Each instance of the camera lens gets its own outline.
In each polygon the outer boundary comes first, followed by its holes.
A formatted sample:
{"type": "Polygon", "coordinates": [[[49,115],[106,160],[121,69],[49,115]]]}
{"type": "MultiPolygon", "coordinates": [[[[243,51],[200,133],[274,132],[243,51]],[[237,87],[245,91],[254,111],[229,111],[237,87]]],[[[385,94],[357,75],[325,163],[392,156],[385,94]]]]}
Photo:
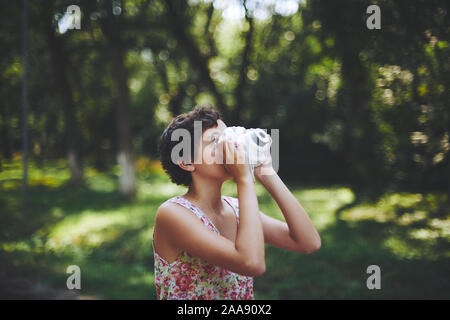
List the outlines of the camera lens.
{"type": "Polygon", "coordinates": [[[252,133],[255,137],[253,139],[258,146],[265,146],[268,142],[269,144],[269,138],[267,134],[264,130],[260,129],[254,129],[252,133]]]}

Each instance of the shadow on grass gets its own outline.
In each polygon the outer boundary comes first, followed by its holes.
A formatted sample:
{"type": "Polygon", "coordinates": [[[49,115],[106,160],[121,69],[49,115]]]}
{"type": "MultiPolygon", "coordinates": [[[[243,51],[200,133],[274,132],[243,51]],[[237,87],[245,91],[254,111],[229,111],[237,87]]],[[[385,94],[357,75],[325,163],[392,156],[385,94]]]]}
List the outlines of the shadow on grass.
{"type": "Polygon", "coordinates": [[[105,192],[93,190],[84,184],[74,186],[67,183],[58,187],[38,186],[33,186],[28,188],[26,207],[23,204],[22,190],[2,191],[0,195],[0,204],[3,208],[0,212],[0,218],[3,222],[0,226],[0,241],[17,241],[29,237],[37,231],[42,229],[72,214],[81,212],[87,209],[97,211],[102,211],[126,205],[130,203],[127,199],[121,197],[117,191],[109,191],[105,192]]]}
{"type": "MultiPolygon", "coordinates": [[[[289,252],[273,247],[266,247],[267,272],[255,280],[255,292],[259,299],[265,298],[270,299],[450,299],[450,282],[447,274],[450,269],[450,259],[445,254],[448,250],[448,239],[440,238],[430,246],[426,242],[411,238],[407,229],[393,222],[382,223],[370,220],[351,222],[338,219],[336,223],[321,231],[322,245],[320,250],[310,255],[305,255],[289,252]],[[424,254],[418,257],[407,258],[385,245],[393,235],[424,254]],[[381,269],[381,290],[368,290],[366,283],[367,279],[370,275],[365,272],[370,265],[378,265],[381,269]]],[[[357,206],[353,203],[337,210],[336,214],[357,206]]]]}
{"type": "MultiPolygon", "coordinates": [[[[149,227],[128,228],[124,225],[113,225],[108,226],[117,233],[113,240],[103,242],[98,246],[92,249],[82,245],[76,247],[70,246],[57,251],[37,249],[32,249],[26,251],[0,252],[0,284],[6,284],[13,296],[19,299],[81,299],[89,298],[100,299],[156,299],[155,290],[153,283],[153,257],[151,243],[144,247],[138,239],[149,227]],[[74,294],[67,294],[66,281],[70,274],[65,273],[69,265],[78,265],[81,270],[82,288],[74,294]],[[16,279],[13,281],[6,281],[10,278],[16,279]],[[40,291],[41,297],[36,296],[40,291]],[[28,284],[24,287],[23,283],[28,284]]],[[[7,297],[7,292],[3,292],[3,296],[7,297]]]]}

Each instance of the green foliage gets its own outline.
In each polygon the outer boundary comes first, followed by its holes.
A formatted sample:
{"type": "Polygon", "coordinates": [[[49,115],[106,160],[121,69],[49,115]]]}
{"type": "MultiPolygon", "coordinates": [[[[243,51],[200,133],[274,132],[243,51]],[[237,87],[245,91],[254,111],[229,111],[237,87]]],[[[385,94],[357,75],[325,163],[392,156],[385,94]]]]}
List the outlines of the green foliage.
{"type": "MultiPolygon", "coordinates": [[[[57,20],[65,11],[66,2],[57,0],[42,6],[30,2],[30,112],[29,121],[32,157],[38,160],[63,158],[74,141],[78,141],[77,153],[82,162],[104,171],[115,164],[119,140],[116,108],[120,103],[111,61],[111,38],[119,44],[124,53],[125,80],[128,86],[131,108],[130,126],[133,149],[137,155],[157,156],[157,141],[164,127],[175,114],[191,110],[196,104],[213,103],[221,110],[227,124],[281,129],[280,154],[280,172],[294,182],[346,183],[360,197],[375,199],[386,190],[448,190],[449,146],[449,129],[448,89],[450,66],[447,58],[449,49],[448,6],[447,1],[377,1],[382,13],[382,30],[366,29],[366,7],[373,2],[362,0],[349,0],[343,3],[318,0],[299,4],[298,11],[283,16],[275,7],[260,7],[268,14],[266,19],[254,18],[251,7],[243,19],[225,19],[222,9],[206,1],[183,2],[171,1],[127,1],[111,3],[120,9],[120,14],[112,17],[116,28],[112,36],[105,11],[111,1],[79,1],[83,14],[81,30],[69,30],[62,34],[56,33],[57,20]],[[69,90],[65,90],[57,74],[66,73],[69,90]],[[62,64],[51,53],[56,42],[59,46],[62,64]]],[[[20,91],[22,68],[20,56],[20,31],[11,17],[20,15],[21,7],[12,1],[2,12],[3,29],[0,44],[9,50],[0,59],[2,109],[0,113],[1,159],[9,159],[21,149],[20,91]]]]}

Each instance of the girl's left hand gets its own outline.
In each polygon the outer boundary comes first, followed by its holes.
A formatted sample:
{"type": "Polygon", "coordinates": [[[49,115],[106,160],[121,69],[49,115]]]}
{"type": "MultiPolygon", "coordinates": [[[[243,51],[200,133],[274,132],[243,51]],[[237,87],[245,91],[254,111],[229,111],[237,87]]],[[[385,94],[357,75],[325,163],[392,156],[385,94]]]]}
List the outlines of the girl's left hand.
{"type": "Polygon", "coordinates": [[[267,152],[267,156],[266,161],[257,167],[255,167],[254,172],[255,178],[259,180],[262,176],[265,176],[274,174],[275,172],[272,166],[272,160],[270,152],[270,148],[272,141],[271,137],[269,135],[270,139],[269,146],[266,151],[267,152]]]}

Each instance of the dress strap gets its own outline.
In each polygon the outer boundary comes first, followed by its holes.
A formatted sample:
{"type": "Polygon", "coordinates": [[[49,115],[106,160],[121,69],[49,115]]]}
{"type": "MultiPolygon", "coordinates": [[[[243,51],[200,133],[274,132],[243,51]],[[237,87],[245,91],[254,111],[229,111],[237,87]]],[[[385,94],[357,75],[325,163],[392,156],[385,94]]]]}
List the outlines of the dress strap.
{"type": "Polygon", "coordinates": [[[202,210],[192,203],[192,202],[185,198],[180,196],[176,196],[176,197],[171,198],[167,201],[176,203],[186,208],[192,212],[195,213],[198,218],[209,228],[213,231],[219,234],[220,234],[219,230],[218,230],[209,218],[202,211],[202,210]]]}
{"type": "Polygon", "coordinates": [[[187,199],[180,196],[176,196],[174,197],[169,199],[166,201],[176,203],[184,207],[193,212],[197,215],[197,217],[201,219],[204,216],[202,212],[196,209],[199,209],[193,205],[193,203],[188,200],[187,199]]]}
{"type": "Polygon", "coordinates": [[[224,200],[228,203],[229,203],[231,207],[232,207],[235,214],[238,220],[239,220],[239,204],[238,199],[233,197],[227,196],[223,196],[224,200]]]}

